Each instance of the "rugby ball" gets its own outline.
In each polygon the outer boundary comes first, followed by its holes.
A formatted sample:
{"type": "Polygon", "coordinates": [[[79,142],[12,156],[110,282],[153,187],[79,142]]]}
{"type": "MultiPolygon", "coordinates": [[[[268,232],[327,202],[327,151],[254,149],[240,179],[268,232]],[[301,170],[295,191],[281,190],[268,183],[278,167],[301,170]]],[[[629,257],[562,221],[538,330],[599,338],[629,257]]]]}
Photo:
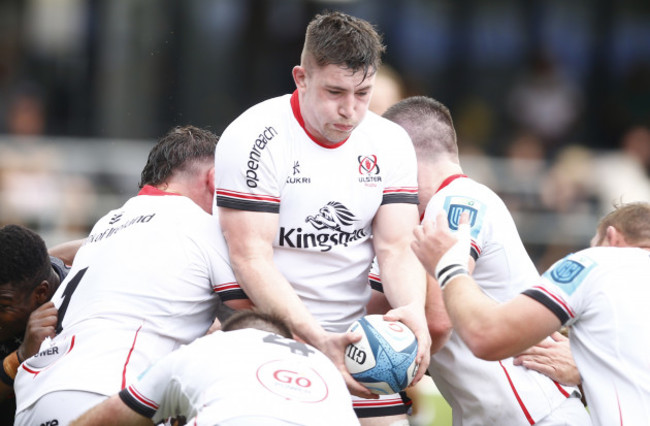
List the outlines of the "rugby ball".
{"type": "Polygon", "coordinates": [[[385,321],[382,315],[366,315],[353,323],[347,330],[361,333],[362,337],[359,341],[347,346],[345,356],[345,363],[353,378],[365,386],[373,393],[381,395],[394,394],[406,388],[412,381],[417,371],[418,366],[415,361],[418,345],[414,333],[405,325],[398,321],[385,321]]]}

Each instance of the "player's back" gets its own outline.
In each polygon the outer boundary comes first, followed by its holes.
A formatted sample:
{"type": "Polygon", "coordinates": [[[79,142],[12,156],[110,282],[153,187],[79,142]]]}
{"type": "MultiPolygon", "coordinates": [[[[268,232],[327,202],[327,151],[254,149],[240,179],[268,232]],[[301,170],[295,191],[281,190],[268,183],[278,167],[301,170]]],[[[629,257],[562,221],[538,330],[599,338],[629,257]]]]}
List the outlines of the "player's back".
{"type": "Polygon", "coordinates": [[[260,418],[259,422],[242,424],[266,424],[264,420],[271,418],[294,424],[327,425],[337,424],[344,425],[358,424],[346,386],[334,364],[323,354],[312,347],[271,333],[254,329],[245,329],[227,332],[219,332],[201,338],[189,345],[181,348],[154,366],[136,383],[121,392],[121,397],[129,401],[129,405],[143,415],[151,415],[151,404],[161,407],[152,420],[158,420],[177,415],[179,409],[193,424],[212,425],[243,417],[249,419],[260,418]],[[246,405],[241,401],[253,401],[246,405]]]}
{"type": "Polygon", "coordinates": [[[648,424],[650,417],[650,377],[648,348],[650,344],[650,311],[647,306],[650,299],[650,254],[647,250],[625,247],[593,247],[570,255],[554,264],[543,276],[542,284],[525,292],[555,312],[563,313],[560,320],[571,326],[571,346],[576,363],[580,371],[588,405],[598,425],[623,424],[648,424]]]}
{"type": "MultiPolygon", "coordinates": [[[[492,424],[529,425],[531,421],[538,421],[566,400],[570,393],[578,389],[558,385],[546,376],[521,366],[515,366],[511,357],[501,361],[485,361],[475,357],[457,334],[452,332],[449,340],[441,350],[432,356],[430,372],[436,384],[453,409],[454,425],[477,425],[492,424]]],[[[526,252],[511,215],[502,200],[489,188],[463,176],[459,176],[448,183],[433,196],[427,207],[425,218],[433,218],[444,208],[452,228],[456,226],[463,210],[470,213],[472,256],[476,261],[473,276],[482,289],[492,298],[500,302],[511,299],[540,278],[539,274],[526,252]]]]}
{"type": "Polygon", "coordinates": [[[40,354],[26,361],[16,379],[16,391],[19,411],[45,393],[57,390],[80,390],[109,395],[119,390],[129,378],[135,377],[159,357],[205,333],[214,317],[217,300],[210,285],[233,278],[225,258],[225,248],[216,236],[213,219],[188,198],[174,195],[154,196],[140,195],[131,199],[121,208],[113,211],[98,221],[75,259],[72,270],[52,299],[59,310],[60,332],[40,354]]]}

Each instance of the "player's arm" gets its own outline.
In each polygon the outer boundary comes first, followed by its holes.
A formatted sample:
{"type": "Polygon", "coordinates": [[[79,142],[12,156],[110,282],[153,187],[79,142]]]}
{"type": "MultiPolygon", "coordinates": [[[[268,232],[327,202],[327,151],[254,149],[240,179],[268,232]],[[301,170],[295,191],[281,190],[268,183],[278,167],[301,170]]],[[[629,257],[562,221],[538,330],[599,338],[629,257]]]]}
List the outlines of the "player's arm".
{"type": "Polygon", "coordinates": [[[560,320],[546,307],[525,295],[520,295],[501,305],[486,295],[469,275],[467,254],[469,250],[469,229],[465,214],[458,232],[455,236],[449,229],[445,215],[439,214],[435,224],[431,221],[424,221],[422,227],[418,227],[415,232],[416,239],[412,245],[413,250],[428,272],[437,278],[438,282],[443,286],[443,299],[454,328],[476,356],[488,360],[497,360],[515,355],[537,343],[560,327],[560,320]]]}
{"type": "Polygon", "coordinates": [[[237,281],[255,305],[261,310],[274,313],[285,319],[297,337],[314,346],[326,354],[335,364],[342,373],[351,392],[362,397],[371,398],[375,397],[368,390],[353,379],[345,367],[344,352],[347,345],[359,339],[360,335],[353,339],[352,334],[343,334],[327,333],[314,318],[300,299],[291,285],[275,266],[273,259],[273,243],[278,227],[278,215],[273,213],[252,212],[220,207],[219,212],[220,223],[229,249],[230,261],[237,281]]]}
{"type": "Polygon", "coordinates": [[[416,359],[420,366],[413,384],[420,380],[427,368],[429,363],[431,342],[424,311],[426,295],[426,273],[410,248],[414,228],[418,226],[419,220],[416,204],[394,203],[382,205],[378,210],[373,221],[373,243],[381,275],[384,292],[390,304],[394,309],[390,311],[388,317],[402,321],[414,332],[418,340],[418,354],[416,359]]]}
{"type": "Polygon", "coordinates": [[[434,278],[427,274],[427,293],[425,307],[425,313],[429,332],[432,340],[432,344],[429,353],[433,354],[440,350],[448,340],[452,330],[452,324],[445,307],[440,286],[434,278]]]}
{"type": "Polygon", "coordinates": [[[113,395],[108,399],[90,409],[76,420],[70,423],[71,426],[148,426],[155,424],[151,419],[138,413],[130,408],[122,401],[118,395],[113,395]]]}
{"type": "Polygon", "coordinates": [[[67,265],[71,265],[77,252],[82,245],[85,241],[85,237],[84,239],[73,240],[56,245],[48,249],[49,255],[56,257],[60,259],[67,265]]]}
{"type": "Polygon", "coordinates": [[[16,376],[17,370],[21,362],[37,353],[43,340],[47,337],[54,337],[57,320],[57,310],[52,302],[50,301],[42,305],[31,313],[27,325],[23,341],[17,350],[6,356],[2,361],[2,372],[0,372],[0,401],[13,393],[13,380],[16,376]]]}

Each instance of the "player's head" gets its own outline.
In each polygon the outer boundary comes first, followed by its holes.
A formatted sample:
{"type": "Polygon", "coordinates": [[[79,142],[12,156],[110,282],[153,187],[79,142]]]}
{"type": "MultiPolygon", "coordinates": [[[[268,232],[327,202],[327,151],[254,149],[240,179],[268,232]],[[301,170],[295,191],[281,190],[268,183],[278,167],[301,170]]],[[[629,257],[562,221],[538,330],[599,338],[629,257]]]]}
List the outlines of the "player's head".
{"type": "Polygon", "coordinates": [[[455,130],[450,112],[444,104],[432,98],[423,96],[414,96],[402,100],[391,106],[384,112],[383,116],[403,127],[409,135],[414,145],[418,160],[436,161],[441,158],[447,158],[458,163],[458,150],[455,130]]]}
{"type": "Polygon", "coordinates": [[[318,15],[310,22],[307,28],[300,66],[294,67],[293,74],[299,94],[300,109],[307,131],[319,142],[329,145],[344,141],[365,116],[372,93],[376,71],[381,64],[381,55],[385,50],[381,37],[367,21],[339,12],[331,12],[318,15]]]}
{"type": "Polygon", "coordinates": [[[147,162],[141,173],[140,188],[146,185],[150,185],[165,191],[177,192],[190,198],[208,213],[212,213],[212,202],[214,191],[214,161],[215,147],[220,137],[209,131],[192,126],[185,126],[174,128],[162,137],[150,151],[147,162]]]}
{"type": "Polygon", "coordinates": [[[150,151],[147,162],[141,173],[140,188],[146,185],[159,186],[175,176],[181,174],[193,174],[203,165],[213,163],[215,148],[220,137],[209,131],[192,126],[180,126],[174,128],[164,135],[150,151]]]}
{"type": "Polygon", "coordinates": [[[291,338],[292,334],[286,322],[274,315],[254,310],[245,310],[239,311],[233,314],[226,320],[222,324],[221,330],[225,332],[247,328],[253,328],[277,334],[287,338],[291,338]]]}
{"type": "Polygon", "coordinates": [[[45,243],[39,235],[25,227],[17,225],[6,225],[0,229],[0,342],[18,336],[22,337],[30,314],[36,308],[50,299],[59,282],[58,276],[52,268],[45,243]]]}
{"type": "Polygon", "coordinates": [[[354,73],[361,71],[364,78],[376,72],[380,67],[385,49],[381,37],[370,23],[362,19],[339,12],[330,12],[316,15],[308,25],[301,57],[301,63],[306,66],[323,67],[329,65],[336,65],[354,73]]]}
{"type": "Polygon", "coordinates": [[[642,202],[634,202],[632,203],[622,204],[601,219],[597,227],[597,232],[591,242],[592,246],[614,245],[621,246],[629,246],[646,248],[650,248],[650,203],[642,202]]]}

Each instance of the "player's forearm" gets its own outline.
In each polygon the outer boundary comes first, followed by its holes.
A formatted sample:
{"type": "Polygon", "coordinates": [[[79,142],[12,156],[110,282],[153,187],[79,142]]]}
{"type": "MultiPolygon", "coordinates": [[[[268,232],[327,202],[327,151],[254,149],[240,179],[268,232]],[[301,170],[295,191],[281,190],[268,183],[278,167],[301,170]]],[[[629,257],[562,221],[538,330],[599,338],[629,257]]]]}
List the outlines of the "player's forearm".
{"type": "Polygon", "coordinates": [[[77,252],[82,245],[85,241],[85,238],[82,239],[74,240],[62,243],[54,246],[48,249],[48,253],[52,256],[56,257],[62,260],[65,264],[70,265],[72,264],[77,252]]]}
{"type": "Polygon", "coordinates": [[[286,278],[278,271],[273,262],[268,260],[240,259],[233,258],[231,262],[238,282],[258,309],[278,315],[286,320],[294,333],[306,342],[318,347],[325,332],[308,310],[286,278]]]}
{"type": "Polygon", "coordinates": [[[452,322],[454,331],[457,332],[476,357],[492,361],[507,358],[515,355],[539,341],[546,334],[531,334],[534,324],[529,324],[521,310],[513,309],[511,303],[505,304],[500,304],[488,297],[468,275],[460,275],[451,279],[445,287],[443,293],[446,308],[452,322]]]}
{"type": "Polygon", "coordinates": [[[92,408],[77,419],[70,423],[71,426],[107,426],[111,425],[132,426],[144,426],[153,425],[152,420],[137,413],[124,404],[117,395],[113,396],[92,408]]]}
{"type": "Polygon", "coordinates": [[[401,306],[415,306],[423,308],[426,298],[426,274],[422,266],[411,250],[407,242],[391,249],[386,249],[378,251],[377,255],[382,277],[382,283],[386,297],[393,308],[401,306]]]}

